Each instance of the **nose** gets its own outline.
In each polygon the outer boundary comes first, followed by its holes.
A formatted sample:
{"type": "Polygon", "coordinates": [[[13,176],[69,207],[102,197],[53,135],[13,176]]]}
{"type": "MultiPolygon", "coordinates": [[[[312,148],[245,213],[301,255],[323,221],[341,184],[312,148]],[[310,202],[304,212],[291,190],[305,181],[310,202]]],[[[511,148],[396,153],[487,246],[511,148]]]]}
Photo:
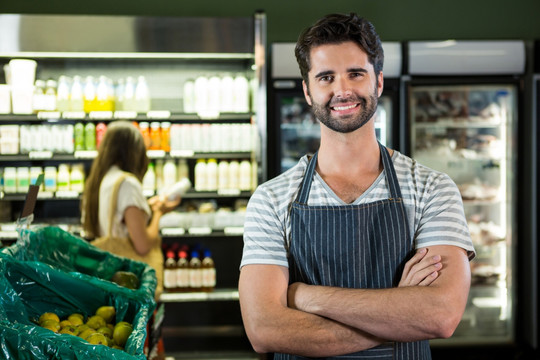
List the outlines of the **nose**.
{"type": "Polygon", "coordinates": [[[334,96],[338,98],[346,98],[350,97],[353,93],[351,84],[349,80],[345,77],[336,77],[335,81],[334,82],[334,96]]]}

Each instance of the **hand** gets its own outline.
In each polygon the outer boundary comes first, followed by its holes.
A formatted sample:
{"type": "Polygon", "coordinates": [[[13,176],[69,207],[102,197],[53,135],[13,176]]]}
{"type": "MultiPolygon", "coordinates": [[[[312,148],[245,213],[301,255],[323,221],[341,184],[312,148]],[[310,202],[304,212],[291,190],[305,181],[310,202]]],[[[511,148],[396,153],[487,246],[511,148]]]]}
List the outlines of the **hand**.
{"type": "Polygon", "coordinates": [[[426,256],[429,251],[427,248],[421,248],[416,253],[405,265],[401,279],[399,283],[398,287],[415,286],[429,286],[438,276],[439,272],[442,268],[441,257],[440,255],[426,256]]]}
{"type": "Polygon", "coordinates": [[[154,213],[159,213],[164,214],[169,212],[173,210],[180,204],[181,199],[182,198],[178,197],[173,200],[169,200],[168,198],[163,198],[160,196],[154,196],[147,200],[151,208],[154,213]]]}

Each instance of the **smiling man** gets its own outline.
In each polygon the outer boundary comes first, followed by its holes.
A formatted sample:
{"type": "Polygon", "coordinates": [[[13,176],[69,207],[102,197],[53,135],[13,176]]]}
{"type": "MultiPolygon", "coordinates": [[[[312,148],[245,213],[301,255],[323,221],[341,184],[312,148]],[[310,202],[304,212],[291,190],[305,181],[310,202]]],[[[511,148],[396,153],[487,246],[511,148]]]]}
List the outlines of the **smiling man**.
{"type": "Polygon", "coordinates": [[[346,15],[333,14],[323,18],[300,35],[295,51],[303,79],[304,94],[321,126],[321,141],[319,151],[312,156],[305,156],[289,171],[259,186],[249,202],[245,220],[244,246],[239,285],[241,310],[247,334],[256,352],[276,352],[274,359],[301,359],[307,357],[361,359],[432,359],[427,339],[450,337],[455,330],[465,309],[470,283],[469,261],[474,253],[458,188],[447,175],[427,168],[398,152],[382,146],[376,139],[374,117],[378,99],[383,90],[383,52],[380,40],[372,24],[354,14],[346,15]]]}

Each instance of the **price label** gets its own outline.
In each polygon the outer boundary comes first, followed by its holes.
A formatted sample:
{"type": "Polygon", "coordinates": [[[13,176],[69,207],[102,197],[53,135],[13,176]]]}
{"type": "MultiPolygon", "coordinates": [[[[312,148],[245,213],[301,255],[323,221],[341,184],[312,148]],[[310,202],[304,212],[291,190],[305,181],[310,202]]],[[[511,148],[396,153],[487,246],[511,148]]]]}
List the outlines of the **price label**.
{"type": "Polygon", "coordinates": [[[97,150],[79,150],[74,152],[74,156],[75,158],[84,159],[92,159],[96,157],[98,153],[97,150]]]}
{"type": "Polygon", "coordinates": [[[160,110],[155,110],[147,112],[147,117],[150,119],[169,119],[171,115],[170,111],[160,110]]]}
{"type": "Polygon", "coordinates": [[[135,119],[137,116],[137,112],[135,111],[115,111],[114,116],[114,118],[119,119],[135,119]]]}
{"type": "Polygon", "coordinates": [[[87,114],[83,111],[67,111],[62,113],[62,117],[65,119],[84,119],[86,115],[87,114]]]}
{"type": "Polygon", "coordinates": [[[60,119],[61,115],[60,116],[60,112],[56,111],[41,111],[37,113],[37,118],[40,119],[60,119]]]}
{"type": "Polygon", "coordinates": [[[224,230],[225,235],[242,235],[244,232],[244,228],[242,227],[225,227],[224,230]]]}
{"type": "Polygon", "coordinates": [[[181,236],[185,234],[185,229],[183,228],[165,228],[161,229],[161,234],[164,236],[181,236]]]}
{"type": "Polygon", "coordinates": [[[190,157],[194,156],[194,151],[192,150],[172,150],[171,149],[170,154],[172,157],[190,157]]]}
{"type": "Polygon", "coordinates": [[[207,235],[211,234],[212,230],[210,227],[192,227],[187,231],[192,235],[207,235]]]}
{"type": "Polygon", "coordinates": [[[150,158],[164,158],[166,154],[167,153],[163,150],[147,150],[147,156],[150,158]]]}
{"type": "Polygon", "coordinates": [[[34,159],[51,159],[53,155],[52,151],[31,151],[29,154],[29,158],[34,159]]]}
{"type": "Polygon", "coordinates": [[[89,113],[89,118],[92,119],[111,119],[113,118],[113,114],[112,111],[93,111],[89,113]]]}

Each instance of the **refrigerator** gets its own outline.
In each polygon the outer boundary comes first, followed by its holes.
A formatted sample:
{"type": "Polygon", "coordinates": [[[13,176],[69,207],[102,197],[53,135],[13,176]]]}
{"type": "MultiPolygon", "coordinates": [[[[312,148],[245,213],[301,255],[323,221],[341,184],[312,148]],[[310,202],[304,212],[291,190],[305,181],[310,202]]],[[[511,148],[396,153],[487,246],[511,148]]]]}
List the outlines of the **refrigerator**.
{"type": "Polygon", "coordinates": [[[432,341],[432,346],[480,346],[501,345],[516,346],[532,337],[536,323],[533,316],[536,310],[532,284],[536,279],[532,246],[536,240],[533,227],[535,185],[527,173],[533,165],[530,128],[531,120],[524,108],[525,97],[524,86],[525,81],[526,47],[523,41],[412,41],[407,44],[408,66],[405,86],[407,95],[406,106],[407,117],[403,131],[405,152],[422,164],[448,174],[454,181],[461,192],[465,213],[477,256],[470,262],[472,279],[468,302],[462,320],[451,339],[432,341]]]}
{"type": "MultiPolygon", "coordinates": [[[[318,149],[320,140],[320,129],[318,120],[314,118],[304,97],[300,72],[294,53],[295,43],[273,43],[271,47],[270,64],[269,96],[268,117],[268,167],[269,179],[293,167],[304,154],[312,154],[318,149]]],[[[399,122],[400,110],[402,55],[402,47],[400,42],[383,42],[385,57],[384,70],[384,89],[379,101],[375,121],[375,128],[378,139],[385,145],[395,149],[398,145],[399,137],[398,126],[399,122]]]]}

